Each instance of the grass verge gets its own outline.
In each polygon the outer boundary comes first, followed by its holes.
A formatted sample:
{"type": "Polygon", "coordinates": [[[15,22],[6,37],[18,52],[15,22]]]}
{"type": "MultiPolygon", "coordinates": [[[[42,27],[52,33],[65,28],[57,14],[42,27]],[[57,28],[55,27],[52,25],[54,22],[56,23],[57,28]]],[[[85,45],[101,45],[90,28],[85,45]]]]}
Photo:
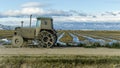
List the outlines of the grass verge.
{"type": "Polygon", "coordinates": [[[19,56],[3,57],[5,56],[1,57],[0,58],[1,58],[0,63],[0,68],[84,68],[89,67],[96,68],[100,67],[98,68],[112,68],[116,66],[119,66],[120,62],[120,56],[88,56],[72,55],[63,55],[61,56],[19,56]]]}

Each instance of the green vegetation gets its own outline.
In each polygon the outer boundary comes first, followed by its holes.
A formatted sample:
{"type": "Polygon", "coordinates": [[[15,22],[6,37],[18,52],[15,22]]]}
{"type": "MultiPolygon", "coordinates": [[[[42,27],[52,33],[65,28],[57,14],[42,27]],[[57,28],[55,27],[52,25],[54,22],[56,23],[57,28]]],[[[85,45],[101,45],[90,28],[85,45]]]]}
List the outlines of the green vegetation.
{"type": "Polygon", "coordinates": [[[79,68],[83,67],[81,68],[86,68],[87,65],[87,68],[89,67],[96,68],[112,68],[120,64],[120,56],[88,56],[72,55],[64,55],[60,56],[60,55],[58,56],[18,56],[4,57],[0,57],[3,60],[0,60],[0,68],[79,68]]]}
{"type": "Polygon", "coordinates": [[[120,43],[112,43],[114,44],[109,45],[111,44],[106,44],[106,47],[111,48],[120,48],[120,43]]]}
{"type": "Polygon", "coordinates": [[[94,48],[103,47],[112,48],[116,48],[120,49],[120,43],[116,43],[110,44],[106,43],[105,45],[101,45],[100,43],[96,42],[94,43],[89,43],[89,45],[84,43],[80,43],[76,45],[73,45],[69,43],[66,43],[66,46],[59,44],[57,44],[58,48],[59,46],[62,47],[79,47],[90,48],[94,48]]]}

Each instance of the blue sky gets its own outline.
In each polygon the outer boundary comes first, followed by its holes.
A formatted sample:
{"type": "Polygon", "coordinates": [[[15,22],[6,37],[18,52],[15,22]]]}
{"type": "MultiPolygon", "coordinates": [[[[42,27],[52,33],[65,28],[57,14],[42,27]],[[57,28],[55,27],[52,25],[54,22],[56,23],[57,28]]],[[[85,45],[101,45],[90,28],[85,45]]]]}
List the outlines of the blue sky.
{"type": "Polygon", "coordinates": [[[50,16],[54,18],[56,22],[86,22],[90,21],[91,22],[120,22],[120,0],[13,0],[0,0],[0,22],[4,23],[5,22],[19,22],[19,20],[25,20],[27,23],[28,17],[25,16],[30,16],[28,15],[33,14],[35,16],[50,16]],[[6,20],[7,19],[9,20],[6,20]]]}
{"type": "Polygon", "coordinates": [[[74,10],[86,12],[97,12],[112,11],[116,11],[120,10],[119,5],[120,7],[120,0],[13,0],[15,1],[9,0],[0,0],[0,6],[1,6],[0,10],[2,11],[6,11],[10,9],[18,9],[22,8],[19,6],[21,5],[28,2],[38,2],[44,4],[49,4],[50,6],[46,8],[58,9],[61,10],[74,10]]]}

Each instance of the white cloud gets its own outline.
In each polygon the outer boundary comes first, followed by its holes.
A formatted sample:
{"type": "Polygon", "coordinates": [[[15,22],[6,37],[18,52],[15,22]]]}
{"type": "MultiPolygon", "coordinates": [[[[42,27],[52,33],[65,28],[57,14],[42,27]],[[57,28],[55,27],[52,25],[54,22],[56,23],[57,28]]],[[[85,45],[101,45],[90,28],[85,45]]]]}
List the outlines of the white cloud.
{"type": "Polygon", "coordinates": [[[9,10],[5,12],[2,12],[0,15],[1,16],[6,17],[4,16],[9,17],[16,17],[14,16],[19,17],[28,16],[32,14],[32,15],[39,16],[69,16],[69,13],[65,11],[52,9],[44,10],[43,8],[37,7],[23,7],[25,8],[21,8],[20,10],[9,10]]]}
{"type": "MultiPolygon", "coordinates": [[[[12,17],[9,17],[5,18],[0,18],[0,24],[12,26],[21,26],[21,21],[24,21],[24,26],[29,26],[30,18],[20,18],[12,17]]],[[[32,25],[35,25],[36,19],[34,18],[32,18],[32,25]]]]}
{"type": "Polygon", "coordinates": [[[13,21],[18,22],[22,19],[25,20],[27,22],[28,22],[30,21],[25,19],[29,19],[28,17],[31,13],[32,14],[36,17],[37,16],[51,16],[53,17],[55,22],[120,22],[120,11],[110,12],[105,12],[97,14],[98,13],[91,15],[92,14],[88,14],[81,12],[80,12],[73,10],[64,11],[64,10],[48,9],[45,10],[43,7],[40,7],[45,4],[41,4],[37,2],[28,2],[30,3],[23,4],[21,9],[17,10],[9,10],[5,12],[0,12],[0,18],[1,16],[0,23],[1,21],[3,22],[5,21],[6,22],[6,19],[9,20],[7,21],[15,22],[13,21]],[[28,16],[26,17],[23,16],[28,16]],[[24,17],[24,19],[22,18],[23,17],[24,17]],[[5,18],[6,18],[5,20],[4,18],[5,18]]]}
{"type": "Polygon", "coordinates": [[[20,10],[21,14],[25,15],[36,14],[44,14],[44,10],[40,8],[34,8],[30,7],[32,8],[22,8],[24,9],[20,10]]]}
{"type": "Polygon", "coordinates": [[[20,14],[20,11],[18,10],[9,10],[7,11],[2,13],[2,16],[16,16],[20,14]]]}
{"type": "Polygon", "coordinates": [[[45,13],[45,11],[41,8],[36,8],[38,7],[34,8],[30,7],[28,8],[23,8],[20,10],[9,10],[5,12],[2,13],[2,16],[24,16],[32,14],[35,14],[38,15],[36,14],[41,15],[45,13]]]}
{"type": "Polygon", "coordinates": [[[49,4],[44,4],[37,2],[30,2],[23,4],[22,7],[44,7],[48,5],[49,4]]]}
{"type": "Polygon", "coordinates": [[[52,17],[54,18],[56,22],[98,22],[96,23],[101,22],[120,22],[120,15],[116,16],[108,15],[104,16],[96,15],[96,17],[90,16],[82,17],[84,16],[56,16],[52,17]]]}

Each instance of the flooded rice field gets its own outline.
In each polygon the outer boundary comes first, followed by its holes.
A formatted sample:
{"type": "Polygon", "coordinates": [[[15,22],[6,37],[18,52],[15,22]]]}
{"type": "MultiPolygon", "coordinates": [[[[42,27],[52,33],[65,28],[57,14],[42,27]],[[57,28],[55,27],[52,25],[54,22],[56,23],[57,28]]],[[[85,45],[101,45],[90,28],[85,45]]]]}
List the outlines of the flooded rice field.
{"type": "Polygon", "coordinates": [[[62,34],[59,36],[58,41],[62,43],[74,43],[78,44],[82,43],[87,44],[98,43],[102,46],[106,45],[107,44],[111,45],[115,43],[120,43],[120,39],[119,41],[120,35],[120,31],[60,31],[62,34]],[[68,36],[64,36],[65,34],[69,36],[70,38],[71,36],[70,40],[72,37],[72,41],[68,42],[68,40],[69,39],[63,38],[68,36]],[[65,40],[62,40],[63,39],[65,40]],[[60,41],[61,40],[63,41],[60,41]]]}

